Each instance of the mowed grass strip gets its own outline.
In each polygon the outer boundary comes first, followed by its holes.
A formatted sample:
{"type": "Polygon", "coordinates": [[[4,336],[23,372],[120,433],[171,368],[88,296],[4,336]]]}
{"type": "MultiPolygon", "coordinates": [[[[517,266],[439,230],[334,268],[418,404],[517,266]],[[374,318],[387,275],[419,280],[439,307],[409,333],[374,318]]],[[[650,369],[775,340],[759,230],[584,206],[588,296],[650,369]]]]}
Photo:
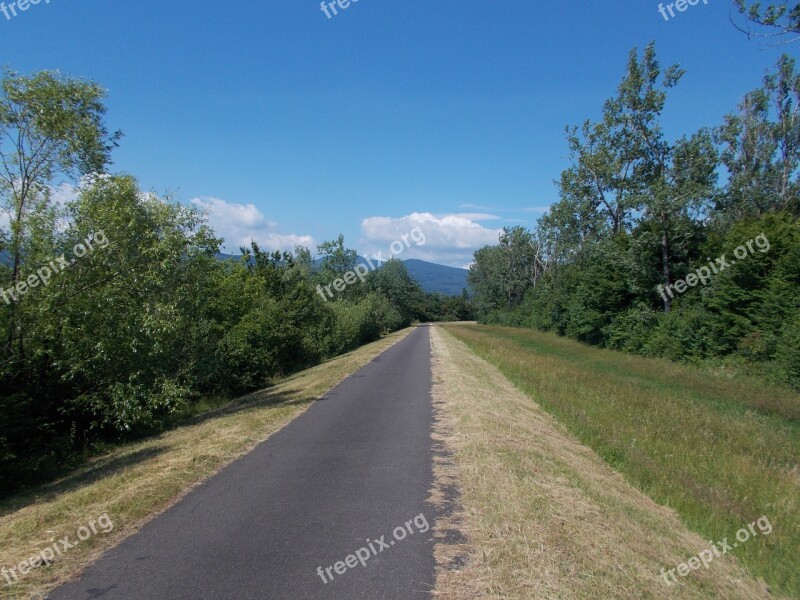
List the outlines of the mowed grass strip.
{"type": "Polygon", "coordinates": [[[783,597],[769,592],[765,584],[749,575],[734,557],[717,558],[708,569],[693,571],[677,585],[667,586],[659,570],[672,568],[707,547],[705,540],[682,523],[674,511],[661,506],[633,486],[502,375],[500,371],[441,328],[432,328],[434,395],[437,419],[435,440],[450,450],[453,457],[439,464],[436,475],[442,489],[460,481],[460,510],[443,522],[437,521],[437,578],[434,597],[456,600],[479,598],[516,599],[695,599],[722,598],[734,600],[783,597]],[[455,526],[469,538],[455,547],[447,543],[455,526]]]}
{"type": "Polygon", "coordinates": [[[12,586],[0,578],[0,598],[27,598],[38,597],[79,573],[101,554],[138,530],[146,521],[167,509],[194,486],[252,449],[295,418],[323,394],[411,332],[407,329],[286,379],[273,387],[241,398],[154,438],[126,445],[92,462],[67,478],[5,502],[0,508],[0,567],[13,567],[67,535],[75,542],[78,529],[106,512],[115,526],[111,533],[94,535],[57,558],[53,564],[35,569],[12,586]]]}
{"type": "MultiPolygon", "coordinates": [[[[661,360],[638,357],[594,348],[549,334],[527,330],[473,326],[453,326],[446,329],[497,368],[522,391],[625,476],[628,481],[662,505],[675,509],[685,524],[708,540],[733,539],[738,529],[766,515],[774,528],[770,536],[758,535],[732,552],[751,573],[762,578],[775,590],[800,598],[800,423],[797,419],[800,397],[796,393],[661,360]]],[[[684,558],[689,558],[704,547],[696,547],[684,558]]],[[[663,565],[671,565],[672,559],[664,556],[663,565]]]]}

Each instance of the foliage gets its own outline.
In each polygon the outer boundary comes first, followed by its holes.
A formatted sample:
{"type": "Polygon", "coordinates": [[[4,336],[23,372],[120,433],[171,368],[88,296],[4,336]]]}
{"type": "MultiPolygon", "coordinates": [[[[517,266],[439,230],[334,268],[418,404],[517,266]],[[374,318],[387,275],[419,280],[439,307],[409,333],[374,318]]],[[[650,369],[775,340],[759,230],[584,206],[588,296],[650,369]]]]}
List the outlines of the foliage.
{"type": "Polygon", "coordinates": [[[559,183],[560,199],[531,231],[519,231],[516,237],[539,241],[544,272],[529,286],[519,272],[508,267],[508,234],[498,245],[478,250],[469,278],[480,322],[538,328],[600,346],[684,361],[727,359],[739,364],[759,364],[785,382],[798,387],[798,320],[800,316],[800,128],[800,79],[792,59],[784,55],[759,89],[747,94],[737,113],[727,116],[720,128],[702,130],[674,141],[667,140],[659,123],[669,90],[679,82],[682,73],[675,66],[662,72],[651,44],[640,57],[633,51],[616,96],[605,103],[601,121],[567,129],[573,165],[562,173],[559,183]],[[664,290],[722,256],[732,260],[735,250],[761,236],[768,241],[769,248],[755,248],[704,283],[671,295],[664,290]],[[722,172],[724,185],[718,185],[717,172],[722,172]]]}

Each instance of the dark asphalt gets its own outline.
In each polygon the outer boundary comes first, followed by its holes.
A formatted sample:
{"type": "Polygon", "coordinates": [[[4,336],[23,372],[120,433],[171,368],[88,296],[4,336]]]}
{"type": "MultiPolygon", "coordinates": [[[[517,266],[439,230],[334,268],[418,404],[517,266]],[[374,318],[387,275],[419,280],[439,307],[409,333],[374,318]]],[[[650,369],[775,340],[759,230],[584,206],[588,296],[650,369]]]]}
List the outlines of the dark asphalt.
{"type": "Polygon", "coordinates": [[[436,513],[425,501],[432,483],[430,342],[427,326],[419,328],[338,386],[280,432],[191,492],[187,497],[102,558],[85,572],[81,580],[62,586],[48,597],[54,600],[100,599],[163,600],[254,599],[426,599],[434,581],[432,530],[422,533],[425,520],[431,527],[436,513]],[[371,557],[340,575],[332,568],[333,581],[324,584],[316,569],[334,567],[362,547],[371,557]],[[414,533],[396,542],[393,532],[421,514],[426,515],[408,526],[414,533]],[[381,550],[380,537],[388,547],[381,550]]]}

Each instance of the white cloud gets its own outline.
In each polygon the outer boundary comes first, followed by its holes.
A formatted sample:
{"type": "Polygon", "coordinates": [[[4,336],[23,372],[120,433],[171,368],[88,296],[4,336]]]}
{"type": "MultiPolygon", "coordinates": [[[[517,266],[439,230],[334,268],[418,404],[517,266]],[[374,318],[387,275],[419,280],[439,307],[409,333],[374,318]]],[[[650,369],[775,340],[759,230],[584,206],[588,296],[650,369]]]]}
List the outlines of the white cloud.
{"type": "Polygon", "coordinates": [[[469,203],[464,203],[459,206],[459,208],[463,209],[478,210],[494,210],[491,208],[486,206],[469,203]]]}
{"type": "Polygon", "coordinates": [[[458,207],[463,209],[491,211],[496,212],[514,212],[537,213],[545,213],[550,210],[550,206],[527,207],[511,208],[503,208],[491,207],[473,204],[462,204],[458,207]]]}
{"type": "Polygon", "coordinates": [[[492,214],[484,213],[456,213],[449,216],[460,217],[472,221],[480,221],[495,220],[499,220],[501,217],[492,214]]]}
{"type": "MultiPolygon", "coordinates": [[[[50,186],[50,203],[62,214],[57,219],[55,225],[56,229],[63,232],[69,227],[69,223],[63,215],[63,212],[68,202],[76,201],[80,192],[80,188],[76,187],[69,183],[64,182],[56,186],[50,186]]],[[[8,207],[4,206],[0,208],[0,228],[6,231],[10,230],[11,214],[8,207]]]]}
{"type": "Polygon", "coordinates": [[[62,183],[56,187],[51,187],[51,193],[50,200],[60,208],[64,208],[67,204],[67,203],[76,201],[81,191],[81,187],[76,187],[68,183],[62,183]]]}
{"type": "Polygon", "coordinates": [[[71,221],[67,216],[65,210],[68,204],[77,201],[81,190],[81,185],[77,187],[65,182],[55,187],[50,187],[51,192],[50,199],[60,214],[56,221],[55,226],[58,231],[63,232],[70,228],[71,221]]]}
{"type": "Polygon", "coordinates": [[[429,213],[414,213],[400,218],[384,217],[370,217],[363,220],[361,226],[363,236],[360,254],[371,256],[381,252],[384,257],[391,255],[390,247],[394,241],[402,241],[404,236],[408,236],[408,244],[403,244],[404,250],[397,257],[403,260],[414,258],[461,268],[465,268],[472,262],[474,251],[486,245],[496,245],[502,230],[486,228],[476,221],[495,219],[493,215],[481,214],[454,214],[436,215],[429,213]],[[426,242],[422,245],[416,244],[411,233],[417,226],[424,234],[426,242]]]}
{"type": "Polygon", "coordinates": [[[252,204],[231,203],[221,199],[209,197],[193,198],[190,202],[206,212],[210,225],[218,236],[226,239],[222,247],[226,252],[237,253],[240,246],[249,246],[252,239],[264,250],[292,250],[299,245],[305,246],[313,250],[317,245],[312,237],[307,235],[287,234],[278,232],[279,224],[269,220],[252,204]]]}

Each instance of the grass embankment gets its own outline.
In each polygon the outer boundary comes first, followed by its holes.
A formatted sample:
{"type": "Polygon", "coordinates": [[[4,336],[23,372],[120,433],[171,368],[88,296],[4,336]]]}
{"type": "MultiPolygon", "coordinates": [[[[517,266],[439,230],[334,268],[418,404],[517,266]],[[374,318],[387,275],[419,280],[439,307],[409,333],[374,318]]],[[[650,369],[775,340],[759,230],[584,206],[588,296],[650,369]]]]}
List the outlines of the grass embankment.
{"type": "Polygon", "coordinates": [[[60,556],[51,566],[34,569],[13,587],[0,577],[0,598],[35,598],[77,574],[102,553],[136,531],[150,518],[164,511],[194,486],[237,458],[241,457],[304,411],[313,401],[409,333],[408,329],[291,377],[266,390],[245,396],[223,407],[195,418],[157,437],[126,445],[96,459],[66,478],[0,504],[0,567],[13,567],[67,535],[74,543],[77,530],[106,512],[114,525],[111,534],[98,533],[60,556]]]}
{"type": "Polygon", "coordinates": [[[478,547],[484,548],[480,581],[500,581],[515,593],[490,592],[493,597],[527,597],[512,585],[517,577],[544,597],[659,597],[736,598],[760,597],[751,576],[762,577],[774,592],[800,597],[800,396],[789,391],[725,377],[678,364],[592,348],[564,338],[532,331],[503,328],[450,326],[446,329],[518,387],[514,397],[491,373],[463,353],[462,346],[440,341],[459,359],[458,373],[449,380],[450,409],[456,414],[459,454],[466,456],[465,503],[482,523],[478,547]],[[730,555],[715,560],[708,571],[700,567],[669,589],[659,578],[660,568],[672,568],[709,547],[706,541],[733,540],[737,531],[765,514],[774,530],[738,546],[732,553],[751,575],[741,573],[730,555]],[[634,486],[660,504],[675,510],[684,524],[704,537],[684,534],[671,513],[648,505],[634,486]],[[569,439],[574,436],[607,462],[604,472],[569,439]],[[561,423],[572,436],[567,436],[541,414],[539,406],[561,423]],[[620,472],[630,485],[627,493],[608,465],[620,472]],[[519,561],[519,575],[513,574],[513,561],[503,558],[513,553],[519,561]]]}

